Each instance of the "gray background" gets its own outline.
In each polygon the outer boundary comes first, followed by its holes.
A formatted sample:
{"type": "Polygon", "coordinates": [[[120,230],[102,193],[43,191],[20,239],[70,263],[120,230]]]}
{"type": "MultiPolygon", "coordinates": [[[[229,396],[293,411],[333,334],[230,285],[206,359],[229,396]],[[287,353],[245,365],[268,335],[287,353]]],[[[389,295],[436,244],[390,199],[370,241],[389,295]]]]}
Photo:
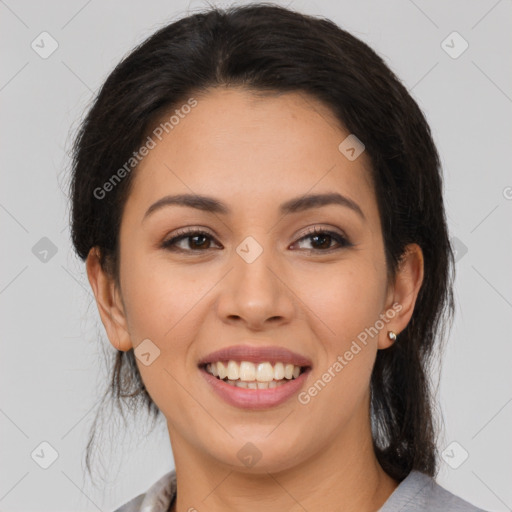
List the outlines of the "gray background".
{"type": "MultiPolygon", "coordinates": [[[[66,189],[71,137],[94,93],[122,56],[163,24],[206,6],[206,2],[172,1],[0,1],[0,40],[3,51],[0,73],[1,131],[1,169],[0,216],[3,248],[0,281],[1,333],[0,442],[1,448],[0,511],[109,511],[147,488],[174,464],[165,425],[147,437],[143,425],[127,434],[112,421],[105,430],[104,465],[110,469],[107,481],[95,488],[84,474],[83,454],[96,403],[107,376],[102,347],[108,347],[82,264],[73,254],[69,238],[66,189]],[[48,50],[51,42],[38,36],[45,30],[58,42],[58,49],[45,60],[31,46],[33,41],[48,50]],[[59,455],[47,470],[40,466],[52,453],[43,443],[47,441],[59,455]]],[[[445,196],[449,226],[458,255],[456,288],[457,314],[443,361],[439,395],[445,430],[438,447],[445,457],[437,482],[474,504],[492,511],[512,510],[512,378],[511,374],[512,280],[512,182],[510,145],[512,133],[511,0],[453,1],[398,0],[386,1],[310,1],[280,2],[306,13],[326,16],[372,46],[404,82],[427,116],[442,158],[445,180],[445,196]],[[448,36],[456,30],[470,46],[460,55],[464,40],[448,36]],[[469,457],[460,465],[466,451],[469,457]]],[[[222,7],[229,3],[211,2],[222,7]]]]}

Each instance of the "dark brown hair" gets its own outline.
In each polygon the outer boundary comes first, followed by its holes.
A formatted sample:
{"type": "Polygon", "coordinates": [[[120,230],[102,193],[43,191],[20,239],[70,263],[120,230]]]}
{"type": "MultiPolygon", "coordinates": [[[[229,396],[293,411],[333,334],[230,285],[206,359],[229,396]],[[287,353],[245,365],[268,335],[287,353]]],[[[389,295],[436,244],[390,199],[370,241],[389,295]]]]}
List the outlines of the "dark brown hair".
{"type": "MultiPolygon", "coordinates": [[[[100,248],[102,266],[119,282],[119,229],[123,211],[136,168],[111,190],[106,199],[98,199],[94,194],[138,149],[155,120],[195,93],[204,93],[215,86],[239,86],[262,93],[302,92],[324,103],[348,131],[365,143],[365,150],[371,161],[371,174],[379,209],[389,278],[394,277],[406,244],[418,243],[424,254],[424,279],[411,320],[392,348],[378,351],[371,379],[371,414],[375,453],[384,470],[395,479],[402,480],[413,468],[433,476],[437,471],[435,414],[429,371],[435,345],[443,343],[446,321],[453,318],[453,284],[454,259],[450,245],[443,202],[439,156],[423,113],[406,89],[378,55],[370,47],[329,20],[306,15],[275,5],[263,3],[223,10],[214,8],[178,20],[160,29],[130,53],[107,78],[82,124],[74,142],[71,187],[72,240],[77,254],[84,261],[92,247],[100,248]]],[[[134,411],[143,403],[154,418],[160,413],[144,386],[131,350],[115,352],[112,379],[105,395],[119,404],[130,402],[134,411]]],[[[87,449],[87,468],[94,437],[95,421],[87,449]]]]}

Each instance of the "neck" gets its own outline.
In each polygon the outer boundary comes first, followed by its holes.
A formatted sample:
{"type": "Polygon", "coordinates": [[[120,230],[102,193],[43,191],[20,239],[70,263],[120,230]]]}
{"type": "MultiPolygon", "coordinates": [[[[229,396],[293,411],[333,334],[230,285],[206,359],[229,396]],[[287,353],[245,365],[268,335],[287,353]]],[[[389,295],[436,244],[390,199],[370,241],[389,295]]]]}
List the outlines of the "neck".
{"type": "Polygon", "coordinates": [[[202,452],[198,452],[182,438],[178,438],[176,431],[170,431],[176,468],[178,488],[176,502],[171,512],[181,512],[206,509],[210,512],[232,512],[242,510],[246,512],[281,512],[285,510],[336,510],[340,512],[377,512],[400,483],[386,474],[378,462],[374,453],[369,420],[366,429],[360,429],[361,422],[354,421],[346,430],[353,430],[326,442],[326,449],[285,470],[277,471],[244,472],[233,466],[220,463],[217,459],[206,458],[202,452]]]}

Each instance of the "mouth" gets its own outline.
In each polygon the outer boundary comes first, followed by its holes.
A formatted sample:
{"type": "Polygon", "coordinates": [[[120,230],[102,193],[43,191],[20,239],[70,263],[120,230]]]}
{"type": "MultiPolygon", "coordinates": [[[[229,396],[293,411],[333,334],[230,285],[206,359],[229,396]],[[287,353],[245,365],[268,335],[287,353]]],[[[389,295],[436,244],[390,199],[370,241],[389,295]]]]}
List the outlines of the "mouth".
{"type": "Polygon", "coordinates": [[[257,363],[246,361],[225,360],[199,365],[202,369],[219,380],[223,381],[230,385],[246,389],[269,389],[278,387],[284,385],[297,378],[308,370],[309,366],[301,366],[290,363],[279,361],[273,364],[269,361],[265,361],[257,363]]]}
{"type": "Polygon", "coordinates": [[[312,368],[312,363],[308,358],[284,348],[278,347],[255,345],[238,345],[219,350],[204,357],[198,362],[198,366],[203,376],[210,387],[218,396],[231,405],[239,408],[254,409],[263,409],[273,407],[286,402],[304,386],[308,375],[312,368]]]}

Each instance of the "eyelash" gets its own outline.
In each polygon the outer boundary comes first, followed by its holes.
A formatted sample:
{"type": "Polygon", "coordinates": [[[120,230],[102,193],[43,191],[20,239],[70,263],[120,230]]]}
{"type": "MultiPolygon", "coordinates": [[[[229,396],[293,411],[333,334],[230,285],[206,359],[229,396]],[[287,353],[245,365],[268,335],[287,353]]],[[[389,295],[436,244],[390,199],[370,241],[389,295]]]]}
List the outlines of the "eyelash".
{"type": "MultiPolygon", "coordinates": [[[[354,246],[347,238],[335,232],[325,229],[320,229],[316,227],[310,230],[295,242],[296,243],[308,238],[311,238],[318,235],[326,235],[330,237],[339,244],[339,247],[331,247],[327,249],[303,249],[306,251],[311,253],[315,252],[320,253],[327,253],[349,247],[354,246]]],[[[205,250],[197,249],[184,249],[178,248],[174,245],[183,239],[192,238],[196,236],[203,236],[214,240],[213,236],[207,232],[202,230],[196,230],[192,229],[183,231],[170,239],[166,240],[161,244],[161,248],[171,251],[178,252],[194,252],[196,253],[205,252],[205,250]]]]}

